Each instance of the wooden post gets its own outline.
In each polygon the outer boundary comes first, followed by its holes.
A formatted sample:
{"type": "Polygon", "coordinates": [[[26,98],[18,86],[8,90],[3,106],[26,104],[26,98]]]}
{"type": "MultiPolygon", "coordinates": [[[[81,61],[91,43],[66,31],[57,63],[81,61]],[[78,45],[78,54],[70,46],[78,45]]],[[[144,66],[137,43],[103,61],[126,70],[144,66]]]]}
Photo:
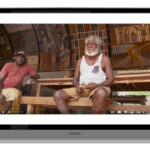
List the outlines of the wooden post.
{"type": "Polygon", "coordinates": [[[34,110],[34,105],[27,105],[27,114],[33,114],[34,110]]]}
{"type": "MultiPolygon", "coordinates": [[[[37,105],[36,107],[35,105],[35,114],[42,114],[43,112],[42,106],[41,105],[37,105]]],[[[36,95],[37,97],[41,95],[41,84],[39,82],[37,85],[36,95]]]]}

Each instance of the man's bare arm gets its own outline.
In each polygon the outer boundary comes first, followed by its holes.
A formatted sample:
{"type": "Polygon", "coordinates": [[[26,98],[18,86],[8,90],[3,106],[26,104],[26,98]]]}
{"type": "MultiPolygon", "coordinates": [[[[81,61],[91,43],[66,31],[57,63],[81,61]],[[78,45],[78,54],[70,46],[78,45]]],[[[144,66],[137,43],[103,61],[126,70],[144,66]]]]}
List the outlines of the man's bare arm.
{"type": "Polygon", "coordinates": [[[76,66],[76,68],[73,80],[73,84],[75,87],[79,86],[79,82],[80,70],[80,64],[82,59],[80,58],[77,63],[76,66]]]}
{"type": "Polygon", "coordinates": [[[102,86],[111,86],[113,84],[114,78],[111,64],[110,60],[108,56],[104,55],[104,59],[103,60],[105,65],[106,73],[106,77],[107,77],[106,81],[105,81],[99,85],[102,86]]]}

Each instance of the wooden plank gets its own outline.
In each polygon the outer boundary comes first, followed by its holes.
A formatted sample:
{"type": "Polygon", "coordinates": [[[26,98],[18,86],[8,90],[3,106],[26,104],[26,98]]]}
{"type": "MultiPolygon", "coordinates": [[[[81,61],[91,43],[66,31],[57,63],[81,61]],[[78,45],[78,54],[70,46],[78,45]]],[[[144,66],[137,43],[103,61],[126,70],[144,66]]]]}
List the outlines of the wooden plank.
{"type": "Polygon", "coordinates": [[[55,86],[53,85],[57,86],[55,85],[59,86],[60,84],[60,86],[65,85],[63,86],[68,85],[73,86],[73,85],[72,81],[67,81],[63,82],[58,80],[57,81],[43,82],[39,83],[42,85],[47,86],[45,85],[55,86]]]}
{"type": "MultiPolygon", "coordinates": [[[[145,82],[143,83],[150,82],[150,74],[139,74],[137,75],[115,75],[114,78],[114,84],[123,84],[136,83],[140,83],[145,82]]],[[[73,82],[72,84],[73,78],[52,78],[54,79],[50,78],[52,79],[46,78],[48,79],[40,79],[36,80],[37,83],[41,83],[43,85],[72,85],[73,87],[73,82]]]]}
{"type": "MultiPolygon", "coordinates": [[[[117,79],[119,80],[114,80],[114,84],[122,84],[126,83],[124,84],[137,83],[145,83],[150,82],[150,79],[130,79],[130,77],[127,81],[126,78],[124,81],[123,79],[121,80],[117,79]]],[[[150,76],[149,75],[149,77],[150,77],[150,76]]]]}
{"type": "MultiPolygon", "coordinates": [[[[56,106],[56,104],[53,98],[54,97],[33,97],[23,96],[22,98],[21,96],[20,104],[35,105],[43,105],[52,106],[52,107],[56,106]]],[[[150,112],[150,105],[109,105],[107,108],[108,111],[137,111],[146,112],[150,112]]],[[[85,98],[81,98],[78,100],[70,100],[70,102],[68,104],[69,106],[74,107],[86,107],[88,108],[93,106],[91,105],[93,105],[91,100],[86,98],[85,96],[85,98]]]]}
{"type": "Polygon", "coordinates": [[[119,96],[113,97],[112,101],[116,101],[122,103],[135,103],[133,104],[137,103],[140,104],[145,105],[146,101],[146,96],[137,96],[133,95],[135,96],[119,96]]]}
{"type": "MultiPolygon", "coordinates": [[[[147,74],[141,73],[143,74],[132,74],[118,75],[117,74],[113,76],[117,79],[120,79],[129,78],[127,77],[132,78],[136,78],[134,77],[139,78],[148,78],[150,75],[150,73],[145,73],[147,74]]],[[[73,78],[52,78],[54,79],[50,78],[46,78],[42,79],[37,79],[38,82],[43,81],[55,81],[59,80],[64,81],[72,81],[73,78]]]]}
{"type": "Polygon", "coordinates": [[[145,77],[149,77],[150,75],[150,73],[138,73],[140,74],[136,73],[138,74],[128,74],[120,75],[116,74],[115,77],[118,78],[123,78],[128,77],[133,78],[131,77],[135,78],[134,77],[140,78],[143,77],[141,78],[145,77]]]}
{"type": "MultiPolygon", "coordinates": [[[[28,106],[28,111],[26,112],[30,113],[33,112],[33,105],[43,105],[43,106],[45,105],[53,107],[55,106],[56,108],[56,104],[53,98],[54,97],[33,97],[23,96],[22,98],[21,96],[20,104],[27,104],[28,106]]],[[[110,105],[105,109],[108,111],[126,111],[131,112],[129,111],[137,112],[135,111],[142,112],[150,112],[150,105],[110,105]]],[[[90,100],[85,97],[86,98],[81,98],[78,100],[69,100],[71,101],[67,104],[71,107],[79,107],[77,108],[81,107],[88,108],[92,107],[92,105],[93,105],[91,100],[90,100]]]]}
{"type": "MultiPolygon", "coordinates": [[[[136,84],[141,83],[149,83],[150,81],[150,74],[135,74],[133,75],[114,75],[114,85],[117,84],[123,84],[138,83],[136,84]]],[[[43,78],[45,79],[40,78],[42,79],[38,79],[34,81],[33,80],[31,84],[37,84],[35,83],[43,85],[55,86],[53,85],[57,86],[61,85],[62,86],[66,86],[64,85],[69,86],[67,85],[73,86],[73,82],[72,84],[73,78],[43,78]]]]}
{"type": "MultiPolygon", "coordinates": [[[[38,105],[39,106],[35,106],[35,113],[38,114],[43,112],[42,106],[38,105]]],[[[41,84],[37,84],[36,96],[40,96],[41,92],[41,84]]]]}
{"type": "MultiPolygon", "coordinates": [[[[54,97],[36,97],[26,96],[22,96],[20,100],[20,104],[35,105],[43,105],[56,106],[56,104],[53,98],[54,97]]],[[[72,106],[85,107],[92,107],[92,102],[89,98],[88,100],[85,96],[85,98],[81,98],[78,100],[70,100],[70,103],[69,101],[68,105],[74,107],[72,106]]]]}
{"type": "Polygon", "coordinates": [[[45,78],[43,79],[38,79],[35,81],[40,82],[44,82],[57,81],[57,82],[60,81],[72,81],[74,79],[72,78],[45,78]]]}
{"type": "Polygon", "coordinates": [[[121,111],[136,112],[150,112],[150,105],[111,105],[107,107],[107,111],[121,111]]]}
{"type": "Polygon", "coordinates": [[[129,74],[127,75],[132,74],[140,74],[145,73],[143,74],[148,73],[150,73],[150,69],[142,69],[138,68],[140,69],[133,69],[127,70],[129,69],[121,70],[113,71],[114,74],[117,75],[115,74],[120,75],[122,75],[129,74]]]}

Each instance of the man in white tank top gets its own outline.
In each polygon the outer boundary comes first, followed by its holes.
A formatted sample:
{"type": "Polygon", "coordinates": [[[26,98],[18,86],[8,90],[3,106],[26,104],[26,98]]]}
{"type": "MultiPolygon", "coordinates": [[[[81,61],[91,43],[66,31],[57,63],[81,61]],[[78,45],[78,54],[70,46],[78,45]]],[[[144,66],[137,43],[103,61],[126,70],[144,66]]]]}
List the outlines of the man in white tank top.
{"type": "Polygon", "coordinates": [[[95,36],[90,36],[85,39],[85,56],[79,59],[77,63],[73,81],[74,87],[72,88],[68,88],[56,91],[54,94],[54,98],[58,109],[61,113],[70,113],[70,111],[66,103],[66,102],[72,98],[78,99],[80,97],[88,97],[92,99],[93,101],[93,106],[91,109],[91,113],[95,114],[99,114],[104,113],[106,102],[106,100],[110,93],[110,87],[113,83],[113,76],[111,64],[109,57],[101,53],[100,52],[100,48],[101,41],[99,37],[95,36]]]}

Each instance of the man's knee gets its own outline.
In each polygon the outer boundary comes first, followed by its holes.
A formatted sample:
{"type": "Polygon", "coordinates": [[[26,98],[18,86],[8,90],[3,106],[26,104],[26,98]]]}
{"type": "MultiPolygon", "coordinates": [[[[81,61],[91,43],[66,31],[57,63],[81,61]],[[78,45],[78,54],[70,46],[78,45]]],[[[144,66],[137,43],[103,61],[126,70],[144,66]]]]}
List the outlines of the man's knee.
{"type": "Polygon", "coordinates": [[[95,93],[95,96],[100,97],[105,97],[103,98],[107,97],[107,93],[106,89],[102,88],[98,88],[95,93]]]}
{"type": "Polygon", "coordinates": [[[57,90],[54,94],[54,98],[57,99],[61,97],[62,95],[62,91],[61,90],[57,90]]]}
{"type": "Polygon", "coordinates": [[[0,114],[4,114],[8,112],[12,107],[13,103],[13,101],[9,101],[5,102],[3,109],[0,111],[0,114]]]}
{"type": "Polygon", "coordinates": [[[63,100],[61,99],[65,100],[70,98],[71,97],[64,92],[66,91],[60,90],[59,90],[55,92],[54,95],[54,99],[57,100],[61,100],[59,99],[63,100]]]}

